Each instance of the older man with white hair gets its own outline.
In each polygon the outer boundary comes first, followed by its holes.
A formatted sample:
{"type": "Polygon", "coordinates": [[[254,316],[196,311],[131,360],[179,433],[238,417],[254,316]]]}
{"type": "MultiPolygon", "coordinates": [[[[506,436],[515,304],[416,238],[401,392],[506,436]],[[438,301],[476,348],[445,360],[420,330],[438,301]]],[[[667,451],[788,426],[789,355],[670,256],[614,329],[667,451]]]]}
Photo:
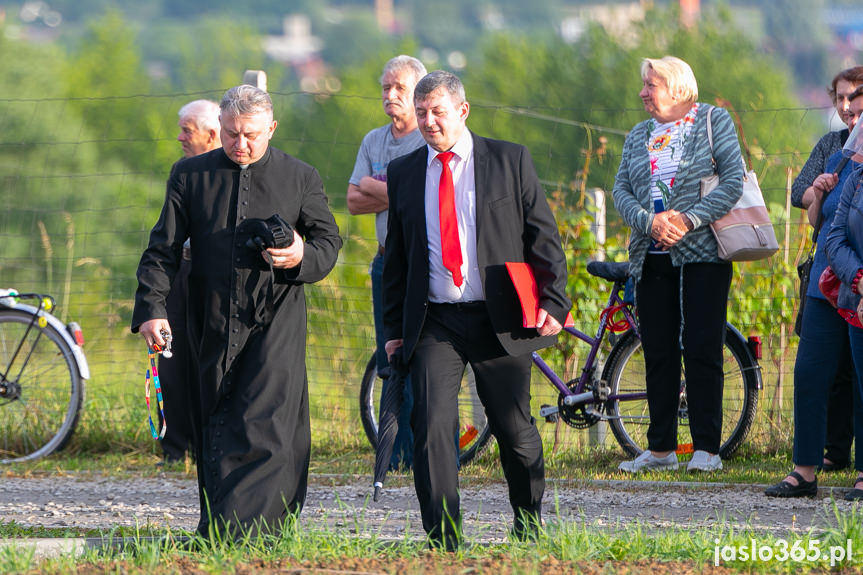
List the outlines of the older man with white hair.
{"type": "MultiPolygon", "coordinates": [[[[190,412],[191,408],[190,381],[195,368],[186,328],[186,313],[188,302],[188,279],[191,266],[191,251],[187,240],[183,248],[183,257],[166,302],[168,319],[173,327],[172,342],[174,354],[171,358],[160,357],[159,366],[160,377],[163,387],[165,420],[170,423],[161,442],[165,462],[169,463],[183,460],[187,452],[193,454],[196,435],[190,412]]],[[[219,116],[219,105],[211,100],[200,99],[189,102],[180,108],[178,124],[180,129],[177,140],[181,143],[184,157],[193,157],[221,147],[219,116]]]]}
{"type": "Polygon", "coordinates": [[[221,147],[219,116],[219,105],[213,101],[201,99],[192,101],[183,106],[179,111],[179,118],[178,125],[180,129],[177,139],[181,144],[185,158],[192,157],[221,147]]]}

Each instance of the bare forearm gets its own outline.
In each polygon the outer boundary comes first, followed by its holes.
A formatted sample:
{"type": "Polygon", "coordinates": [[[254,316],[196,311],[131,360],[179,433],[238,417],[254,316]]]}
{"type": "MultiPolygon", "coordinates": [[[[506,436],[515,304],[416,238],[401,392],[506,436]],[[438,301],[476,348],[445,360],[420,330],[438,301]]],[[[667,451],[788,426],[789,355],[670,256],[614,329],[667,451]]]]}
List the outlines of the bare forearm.
{"type": "Polygon", "coordinates": [[[359,186],[351,184],[348,185],[347,202],[349,212],[354,215],[373,213],[378,213],[388,208],[388,201],[386,187],[386,183],[367,176],[361,180],[359,186]]]}
{"type": "Polygon", "coordinates": [[[816,198],[814,186],[809,186],[804,192],[802,196],[801,202],[803,209],[808,209],[816,198]]]}

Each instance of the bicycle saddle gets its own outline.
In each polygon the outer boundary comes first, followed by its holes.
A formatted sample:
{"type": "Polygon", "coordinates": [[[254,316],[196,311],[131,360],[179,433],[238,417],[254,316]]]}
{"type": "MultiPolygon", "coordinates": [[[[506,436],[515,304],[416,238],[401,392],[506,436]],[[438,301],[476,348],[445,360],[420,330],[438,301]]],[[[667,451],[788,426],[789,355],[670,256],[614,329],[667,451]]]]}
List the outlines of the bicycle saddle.
{"type": "Polygon", "coordinates": [[[620,282],[625,282],[629,277],[629,262],[623,262],[592,261],[588,263],[586,268],[589,274],[611,281],[620,282]]]}

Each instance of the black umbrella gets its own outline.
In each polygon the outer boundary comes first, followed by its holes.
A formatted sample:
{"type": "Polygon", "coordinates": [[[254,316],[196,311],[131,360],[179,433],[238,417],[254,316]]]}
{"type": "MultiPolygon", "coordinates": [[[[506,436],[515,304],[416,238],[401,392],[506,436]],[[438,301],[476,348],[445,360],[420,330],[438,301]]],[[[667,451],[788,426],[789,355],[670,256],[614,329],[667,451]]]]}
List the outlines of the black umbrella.
{"type": "Polygon", "coordinates": [[[392,356],[386,373],[382,368],[382,375],[386,375],[387,379],[384,393],[381,398],[374,473],[374,490],[373,501],[378,502],[399,430],[399,415],[404,399],[405,378],[409,372],[403,360],[401,347],[392,356]]]}

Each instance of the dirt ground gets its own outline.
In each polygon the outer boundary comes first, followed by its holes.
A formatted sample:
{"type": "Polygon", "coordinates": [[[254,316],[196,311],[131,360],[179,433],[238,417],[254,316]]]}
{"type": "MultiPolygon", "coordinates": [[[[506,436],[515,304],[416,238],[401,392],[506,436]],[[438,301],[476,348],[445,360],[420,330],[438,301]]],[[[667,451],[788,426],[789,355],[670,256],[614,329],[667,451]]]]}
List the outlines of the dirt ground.
{"type": "MultiPolygon", "coordinates": [[[[721,525],[799,539],[810,530],[835,524],[831,492],[823,489],[815,499],[777,500],[763,496],[763,486],[627,481],[549,482],[544,503],[546,522],[562,521],[608,528],[636,523],[646,529],[716,527],[721,525]]],[[[120,525],[194,529],[198,515],[196,481],[167,473],[163,477],[122,479],[93,475],[4,478],[0,498],[0,521],[30,526],[106,529],[120,525]]],[[[660,575],[667,573],[727,573],[725,568],[684,562],[570,563],[547,558],[539,565],[515,561],[509,557],[475,560],[428,552],[412,558],[344,559],[315,564],[298,561],[237,565],[237,573],[430,573],[511,574],[534,573],[624,573],[660,575]]],[[[353,537],[371,531],[381,538],[423,540],[414,488],[405,481],[391,481],[379,503],[372,502],[368,478],[312,476],[301,521],[311,526],[324,527],[353,537]]],[[[462,495],[462,510],[467,539],[471,544],[488,545],[506,541],[512,518],[504,484],[475,486],[465,480],[462,495]]],[[[204,573],[191,561],[167,567],[165,572],[204,573]]],[[[78,573],[101,573],[106,567],[81,565],[78,573]]],[[[833,496],[839,509],[851,508],[838,491],[833,496]]],[[[127,565],[108,566],[110,572],[135,572],[127,565]]]]}
{"type": "MultiPolygon", "coordinates": [[[[843,489],[821,488],[817,497],[787,500],[764,497],[763,486],[686,482],[618,481],[549,481],[544,500],[544,520],[608,525],[637,522],[644,527],[659,528],[672,526],[699,527],[725,522],[730,526],[774,533],[798,532],[833,524],[835,518],[832,508],[833,496],[840,511],[850,509],[852,504],[842,500],[843,489]]],[[[65,474],[28,477],[4,477],[0,491],[0,520],[29,526],[107,529],[119,525],[193,529],[199,516],[196,480],[169,473],[159,477],[121,479],[91,474],[65,474]]],[[[306,522],[327,525],[335,529],[355,529],[357,524],[388,537],[422,536],[418,507],[412,485],[405,480],[388,482],[379,503],[371,500],[372,489],[368,477],[350,478],[312,475],[301,520],[306,522]]],[[[492,543],[505,540],[513,518],[504,484],[475,485],[468,479],[462,482],[462,510],[468,537],[476,543],[492,543]]]]}

